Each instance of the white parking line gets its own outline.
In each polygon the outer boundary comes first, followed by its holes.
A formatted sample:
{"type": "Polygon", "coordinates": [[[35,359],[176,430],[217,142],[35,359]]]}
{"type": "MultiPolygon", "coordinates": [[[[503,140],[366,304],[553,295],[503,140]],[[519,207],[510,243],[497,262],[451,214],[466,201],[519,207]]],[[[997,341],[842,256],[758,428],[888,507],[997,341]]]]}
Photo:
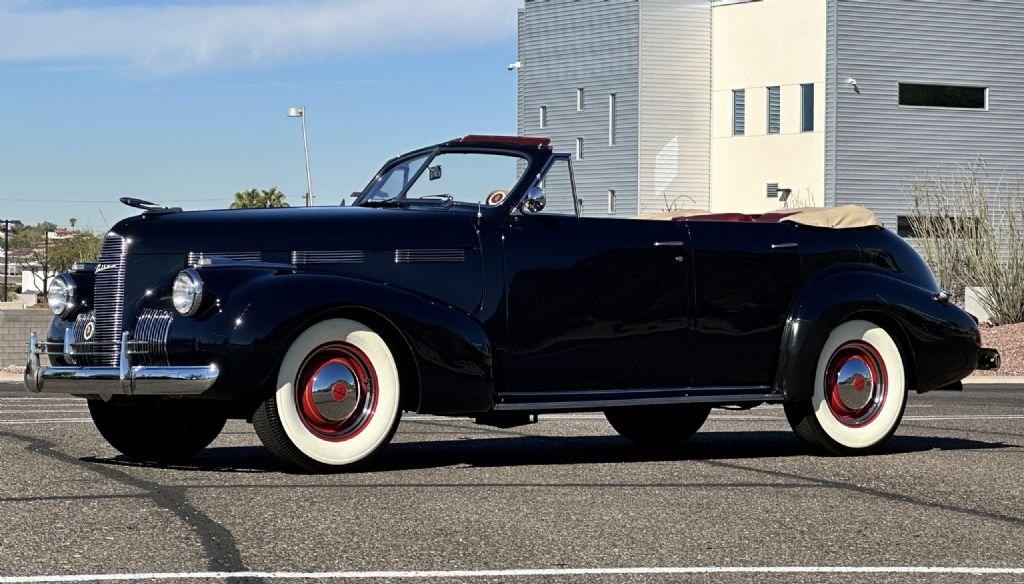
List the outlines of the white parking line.
{"type": "Polygon", "coordinates": [[[13,425],[36,424],[65,423],[90,423],[94,420],[90,418],[53,418],[51,419],[39,419],[17,420],[0,420],[0,424],[13,425]]]}
{"type": "Polygon", "coordinates": [[[0,584],[13,584],[161,580],[232,579],[236,578],[324,580],[335,579],[378,579],[383,580],[441,578],[460,578],[465,579],[488,578],[581,576],[676,575],[719,574],[887,574],[984,575],[1024,575],[1024,568],[890,566],[872,567],[838,566],[834,567],[775,566],[752,567],[643,567],[479,570],[391,571],[285,572],[262,572],[256,571],[220,572],[133,573],[67,575],[59,576],[14,576],[0,577],[0,584]]]}

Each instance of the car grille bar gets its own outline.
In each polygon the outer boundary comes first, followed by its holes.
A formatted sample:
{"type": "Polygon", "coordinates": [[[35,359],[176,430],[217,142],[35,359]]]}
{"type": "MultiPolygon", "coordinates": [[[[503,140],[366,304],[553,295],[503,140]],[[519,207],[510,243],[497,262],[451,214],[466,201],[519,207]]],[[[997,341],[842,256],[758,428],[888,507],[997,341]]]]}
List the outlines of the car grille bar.
{"type": "Polygon", "coordinates": [[[116,366],[118,362],[118,346],[123,330],[123,317],[125,286],[125,260],[127,245],[126,239],[112,232],[106,235],[102,247],[99,262],[96,269],[94,287],[95,331],[93,342],[99,347],[105,348],[94,358],[97,364],[116,366]]]}

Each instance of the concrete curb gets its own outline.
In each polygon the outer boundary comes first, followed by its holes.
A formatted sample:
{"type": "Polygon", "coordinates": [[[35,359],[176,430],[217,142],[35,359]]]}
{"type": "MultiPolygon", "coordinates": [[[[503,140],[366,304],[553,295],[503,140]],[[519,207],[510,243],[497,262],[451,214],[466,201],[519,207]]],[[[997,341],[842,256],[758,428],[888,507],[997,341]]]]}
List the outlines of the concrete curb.
{"type": "Polygon", "coordinates": [[[963,385],[968,386],[993,385],[1015,385],[1019,384],[1024,385],[1024,376],[984,376],[974,375],[963,380],[963,385]]]}

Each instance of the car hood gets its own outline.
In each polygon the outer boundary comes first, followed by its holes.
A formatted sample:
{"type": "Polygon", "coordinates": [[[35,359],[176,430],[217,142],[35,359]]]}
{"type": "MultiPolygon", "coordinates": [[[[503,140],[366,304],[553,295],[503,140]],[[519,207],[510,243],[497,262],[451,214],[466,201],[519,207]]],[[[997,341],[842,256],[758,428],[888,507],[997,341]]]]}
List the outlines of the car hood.
{"type": "Polygon", "coordinates": [[[400,248],[474,248],[478,246],[475,214],[455,209],[366,208],[361,207],[291,208],[205,211],[156,214],[148,213],[121,221],[112,230],[118,234],[131,240],[131,254],[207,252],[212,253],[258,251],[333,250],[400,248]]]}

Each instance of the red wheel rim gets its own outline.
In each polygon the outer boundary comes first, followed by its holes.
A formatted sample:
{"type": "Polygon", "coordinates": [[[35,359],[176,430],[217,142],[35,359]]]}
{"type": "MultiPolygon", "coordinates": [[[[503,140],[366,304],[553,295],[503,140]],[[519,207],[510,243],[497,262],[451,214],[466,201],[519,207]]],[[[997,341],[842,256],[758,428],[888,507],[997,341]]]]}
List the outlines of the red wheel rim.
{"type": "Polygon", "coordinates": [[[870,424],[878,415],[886,399],[888,383],[886,367],[880,353],[871,345],[862,341],[850,341],[840,346],[833,354],[826,369],[824,384],[825,390],[825,401],[832,415],[841,423],[850,427],[860,427],[870,424]]]}
{"type": "Polygon", "coordinates": [[[303,425],[312,433],[327,441],[339,442],[354,438],[368,425],[376,410],[378,398],[378,385],[376,373],[369,358],[358,348],[348,342],[337,342],[324,345],[311,352],[304,361],[294,384],[296,407],[303,425]]]}

